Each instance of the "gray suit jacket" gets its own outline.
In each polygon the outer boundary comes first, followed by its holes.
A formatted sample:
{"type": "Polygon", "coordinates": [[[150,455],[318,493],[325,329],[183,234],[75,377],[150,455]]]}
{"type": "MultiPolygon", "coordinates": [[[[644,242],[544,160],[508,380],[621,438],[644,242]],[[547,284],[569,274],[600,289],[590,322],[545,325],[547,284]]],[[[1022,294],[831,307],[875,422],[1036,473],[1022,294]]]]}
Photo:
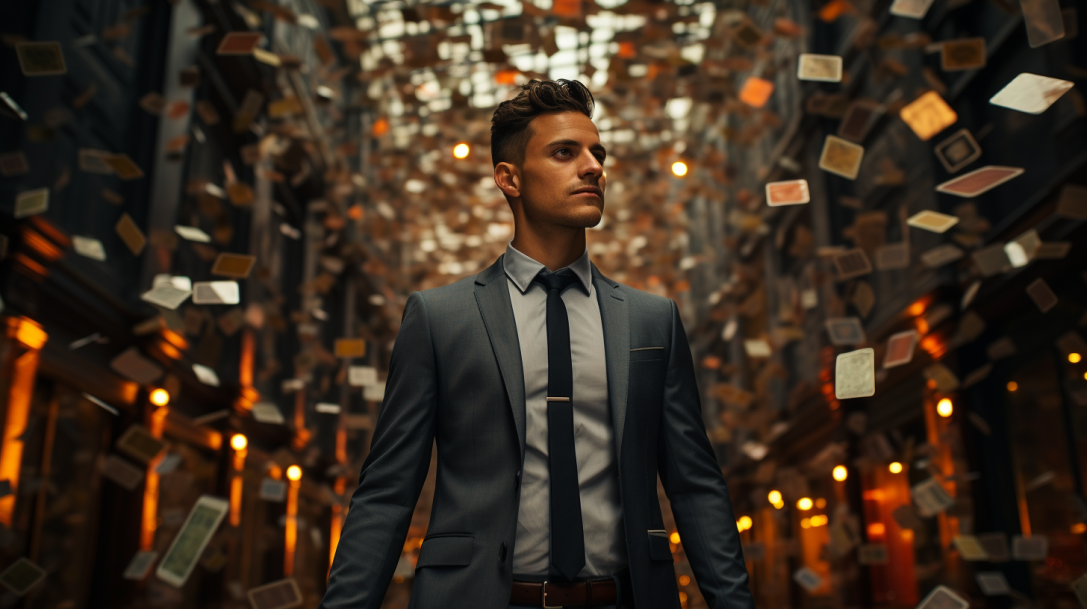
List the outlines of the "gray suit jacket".
{"type": "MultiPolygon", "coordinates": [[[[408,299],[392,356],[384,402],[336,552],[321,609],[379,609],[399,558],[412,514],[427,473],[434,441],[438,449],[436,487],[429,527],[419,555],[410,607],[414,609],[503,609],[508,606],[525,440],[525,391],[516,327],[501,259],[477,275],[440,288],[413,293],[408,299]]],[[[678,592],[668,538],[655,532],[665,529],[655,486],[658,473],[668,496],[684,548],[706,602],[713,609],[754,608],[735,520],[724,479],[705,431],[689,345],[674,301],[617,284],[592,266],[603,324],[610,405],[615,429],[625,536],[638,609],[679,609],[678,592]]]]}

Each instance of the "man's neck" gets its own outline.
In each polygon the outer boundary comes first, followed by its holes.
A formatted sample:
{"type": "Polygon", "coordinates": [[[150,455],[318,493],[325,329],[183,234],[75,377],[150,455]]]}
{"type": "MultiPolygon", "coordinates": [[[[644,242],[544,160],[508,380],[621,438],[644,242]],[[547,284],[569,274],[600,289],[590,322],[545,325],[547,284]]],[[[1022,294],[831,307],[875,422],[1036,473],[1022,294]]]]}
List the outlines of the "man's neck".
{"type": "Polygon", "coordinates": [[[563,227],[562,229],[546,235],[524,230],[515,230],[515,236],[512,242],[512,246],[522,253],[541,263],[551,271],[563,268],[573,263],[586,251],[586,240],[585,229],[581,228],[574,229],[563,227]]]}

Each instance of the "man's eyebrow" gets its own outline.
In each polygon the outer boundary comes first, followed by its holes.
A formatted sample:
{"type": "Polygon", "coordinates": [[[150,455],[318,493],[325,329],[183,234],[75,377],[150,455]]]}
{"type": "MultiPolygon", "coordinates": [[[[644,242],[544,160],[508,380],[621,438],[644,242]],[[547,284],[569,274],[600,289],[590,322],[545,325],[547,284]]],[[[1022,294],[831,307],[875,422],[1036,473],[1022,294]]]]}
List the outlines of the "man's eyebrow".
{"type": "MultiPolygon", "coordinates": [[[[556,145],[575,146],[581,146],[583,143],[570,139],[565,139],[563,140],[559,140],[553,141],[547,144],[547,147],[558,146],[556,145]]],[[[589,145],[590,150],[598,150],[606,154],[606,150],[602,144],[598,142],[589,145]]]]}

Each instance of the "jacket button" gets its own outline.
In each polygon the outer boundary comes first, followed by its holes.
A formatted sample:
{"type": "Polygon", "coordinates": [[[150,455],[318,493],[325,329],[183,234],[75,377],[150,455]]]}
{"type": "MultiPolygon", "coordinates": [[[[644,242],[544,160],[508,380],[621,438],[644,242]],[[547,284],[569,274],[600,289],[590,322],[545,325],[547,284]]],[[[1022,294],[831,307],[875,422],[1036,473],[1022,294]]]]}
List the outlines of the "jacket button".
{"type": "Polygon", "coordinates": [[[500,561],[505,561],[507,554],[507,548],[504,542],[500,546],[499,555],[500,561]]]}

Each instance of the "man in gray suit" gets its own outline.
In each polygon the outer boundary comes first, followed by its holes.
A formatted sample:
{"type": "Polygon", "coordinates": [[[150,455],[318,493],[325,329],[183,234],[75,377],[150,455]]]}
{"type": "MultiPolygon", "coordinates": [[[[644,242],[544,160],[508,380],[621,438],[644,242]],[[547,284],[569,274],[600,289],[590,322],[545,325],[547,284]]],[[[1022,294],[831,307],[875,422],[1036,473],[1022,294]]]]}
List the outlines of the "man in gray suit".
{"type": "Polygon", "coordinates": [[[604,150],[592,120],[593,95],[579,81],[533,81],[514,99],[499,104],[492,121],[493,177],[514,211],[515,237],[503,255],[485,271],[447,286],[410,294],[393,352],[383,405],[331,570],[322,609],[379,609],[396,565],[436,442],[438,452],[436,486],[429,528],[418,557],[410,607],[420,609],[497,609],[509,607],[609,607],[617,609],[678,609],[680,605],[672,555],[657,496],[658,473],[670,502],[684,547],[705,600],[712,609],[753,609],[738,532],[726,485],[706,435],[688,342],[674,301],[626,287],[603,276],[588,258],[585,229],[601,222],[605,189],[604,150]]]}

